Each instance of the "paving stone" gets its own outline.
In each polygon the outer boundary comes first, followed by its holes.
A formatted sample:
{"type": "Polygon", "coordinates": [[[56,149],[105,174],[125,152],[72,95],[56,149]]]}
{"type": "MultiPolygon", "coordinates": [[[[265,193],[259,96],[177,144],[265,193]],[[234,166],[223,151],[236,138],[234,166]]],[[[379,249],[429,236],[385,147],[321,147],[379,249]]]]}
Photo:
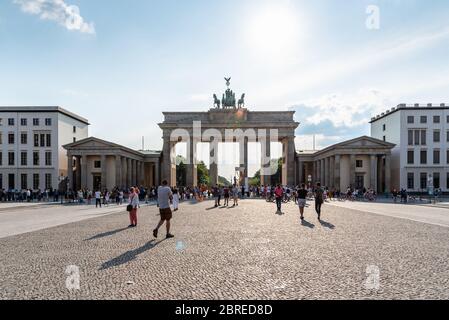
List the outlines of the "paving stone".
{"type": "Polygon", "coordinates": [[[306,210],[307,225],[300,224],[298,208],[292,204],[284,206],[285,215],[276,215],[274,205],[259,200],[244,200],[236,210],[225,209],[207,210],[213,203],[183,204],[180,211],[174,214],[172,226],[176,239],[164,240],[165,228],[161,229],[159,239],[153,240],[152,230],[158,221],[157,207],[143,207],[139,212],[139,228],[125,229],[128,224],[127,212],[122,212],[52,228],[0,239],[2,262],[0,266],[0,299],[271,299],[449,299],[449,229],[442,226],[427,224],[327,205],[323,209],[324,224],[319,223],[311,207],[306,210]],[[80,290],[69,291],[66,287],[66,268],[71,265],[78,265],[80,272],[80,290]],[[378,266],[380,271],[380,289],[370,291],[365,287],[367,266],[378,266]]]}

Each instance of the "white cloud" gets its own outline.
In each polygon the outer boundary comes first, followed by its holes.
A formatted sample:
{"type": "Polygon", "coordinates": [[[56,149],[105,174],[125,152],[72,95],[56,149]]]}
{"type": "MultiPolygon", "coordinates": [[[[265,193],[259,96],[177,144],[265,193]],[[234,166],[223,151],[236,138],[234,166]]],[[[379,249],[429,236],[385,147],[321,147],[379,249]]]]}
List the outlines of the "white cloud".
{"type": "MultiPolygon", "coordinates": [[[[383,42],[371,42],[367,46],[351,52],[344,52],[341,56],[334,57],[327,61],[323,60],[315,64],[311,64],[304,66],[292,71],[290,75],[283,76],[276,84],[261,90],[259,89],[259,100],[281,98],[293,94],[297,95],[298,91],[305,92],[315,89],[336,81],[343,81],[345,78],[362,75],[366,77],[370,76],[369,71],[379,67],[379,64],[386,62],[400,62],[404,57],[425,49],[440,45],[442,41],[449,39],[449,27],[436,30],[434,29],[425,31],[411,32],[404,36],[396,36],[383,42]]],[[[398,85],[396,89],[403,90],[405,86],[398,85]]]]}
{"type": "Polygon", "coordinates": [[[79,6],[73,5],[69,5],[63,0],[13,0],[14,3],[19,5],[24,12],[35,15],[38,15],[41,19],[55,21],[62,26],[71,31],[77,31],[90,34],[95,34],[95,28],[93,23],[87,23],[80,14],[79,6]]]}
{"type": "Polygon", "coordinates": [[[211,101],[211,105],[213,102],[213,100],[212,95],[203,93],[199,93],[201,94],[192,94],[189,98],[190,101],[197,102],[204,102],[211,101]]]}
{"type": "Polygon", "coordinates": [[[322,96],[322,97],[304,102],[301,107],[310,110],[304,110],[305,112],[310,111],[314,113],[309,115],[304,119],[300,119],[302,123],[316,125],[328,121],[332,123],[336,127],[354,127],[367,124],[372,116],[386,108],[390,101],[386,94],[374,89],[362,89],[357,92],[349,94],[333,94],[322,96]]]}

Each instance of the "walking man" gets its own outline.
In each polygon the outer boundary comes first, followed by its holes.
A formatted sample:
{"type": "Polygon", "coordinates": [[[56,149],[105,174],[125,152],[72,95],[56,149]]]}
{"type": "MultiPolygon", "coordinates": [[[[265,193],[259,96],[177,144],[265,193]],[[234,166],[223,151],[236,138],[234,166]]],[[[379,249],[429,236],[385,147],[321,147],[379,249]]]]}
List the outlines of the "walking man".
{"type": "Polygon", "coordinates": [[[161,219],[158,225],[154,231],[153,229],[153,235],[156,239],[158,236],[158,231],[161,226],[166,222],[166,230],[167,232],[166,237],[167,239],[175,237],[170,233],[170,222],[172,218],[172,212],[169,204],[173,201],[173,194],[171,189],[168,185],[168,183],[165,179],[162,184],[158,189],[158,201],[161,219]]]}
{"type": "Polygon", "coordinates": [[[321,220],[321,209],[322,205],[324,202],[324,191],[321,187],[321,183],[317,183],[317,186],[315,192],[315,208],[318,215],[318,220],[321,220]]]}
{"type": "Polygon", "coordinates": [[[96,204],[96,208],[98,208],[99,205],[101,209],[102,206],[101,201],[101,193],[98,189],[95,193],[96,204]]]}
{"type": "Polygon", "coordinates": [[[306,189],[305,184],[302,184],[300,188],[297,190],[296,195],[299,208],[301,217],[299,218],[302,220],[304,220],[304,209],[306,205],[306,200],[308,192],[306,189]]]}

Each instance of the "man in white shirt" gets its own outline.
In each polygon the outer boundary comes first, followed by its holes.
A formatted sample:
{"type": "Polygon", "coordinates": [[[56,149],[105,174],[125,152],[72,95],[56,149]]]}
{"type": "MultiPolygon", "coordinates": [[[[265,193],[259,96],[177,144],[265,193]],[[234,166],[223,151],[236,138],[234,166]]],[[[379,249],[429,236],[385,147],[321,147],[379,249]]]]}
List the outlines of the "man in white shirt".
{"type": "Polygon", "coordinates": [[[175,237],[170,233],[170,227],[171,223],[170,222],[172,218],[172,213],[170,205],[173,200],[173,194],[171,189],[168,185],[168,183],[165,179],[162,184],[158,189],[158,201],[161,219],[158,225],[154,231],[153,229],[153,235],[156,239],[158,236],[158,231],[161,226],[166,222],[166,227],[167,233],[166,237],[167,239],[175,237]]]}
{"type": "Polygon", "coordinates": [[[98,204],[99,205],[101,209],[101,193],[98,189],[95,193],[96,204],[96,208],[98,208],[98,204]]]}

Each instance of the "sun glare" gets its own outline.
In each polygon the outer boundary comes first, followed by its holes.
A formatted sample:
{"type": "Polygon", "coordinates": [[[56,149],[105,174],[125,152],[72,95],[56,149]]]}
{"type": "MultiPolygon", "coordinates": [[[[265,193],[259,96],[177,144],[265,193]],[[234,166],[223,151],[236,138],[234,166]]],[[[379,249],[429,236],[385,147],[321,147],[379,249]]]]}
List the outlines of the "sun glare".
{"type": "Polygon", "coordinates": [[[288,52],[296,48],[300,40],[300,24],[299,17],[290,6],[271,6],[262,9],[254,14],[249,20],[249,29],[248,36],[253,49],[257,50],[259,54],[275,54],[278,56],[283,53],[288,52]]]}

